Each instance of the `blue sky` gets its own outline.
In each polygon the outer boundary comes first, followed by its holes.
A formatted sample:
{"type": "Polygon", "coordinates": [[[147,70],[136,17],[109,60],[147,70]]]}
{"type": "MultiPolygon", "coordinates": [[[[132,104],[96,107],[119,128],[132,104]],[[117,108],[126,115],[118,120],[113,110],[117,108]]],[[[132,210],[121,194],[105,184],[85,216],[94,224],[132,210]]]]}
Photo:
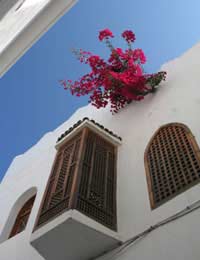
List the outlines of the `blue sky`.
{"type": "MultiPolygon", "coordinates": [[[[105,28],[110,28],[116,36],[126,29],[132,29],[136,34],[137,40],[135,46],[143,49],[147,57],[148,62],[144,69],[148,72],[152,72],[158,70],[163,63],[180,55],[195,44],[200,41],[200,1],[198,0],[150,0],[152,1],[142,0],[138,1],[132,0],[80,0],[77,4],[32,47],[7,73],[0,81],[0,178],[1,180],[13,158],[17,155],[23,153],[37,142],[45,133],[54,129],[71,115],[77,108],[87,104],[87,98],[79,98],[73,97],[62,89],[58,83],[58,79],[76,79],[86,72],[87,67],[81,66],[70,51],[73,47],[80,48],[105,56],[107,52],[105,46],[97,40],[98,31],[105,28]]],[[[123,44],[119,36],[114,42],[118,46],[123,44]]]]}

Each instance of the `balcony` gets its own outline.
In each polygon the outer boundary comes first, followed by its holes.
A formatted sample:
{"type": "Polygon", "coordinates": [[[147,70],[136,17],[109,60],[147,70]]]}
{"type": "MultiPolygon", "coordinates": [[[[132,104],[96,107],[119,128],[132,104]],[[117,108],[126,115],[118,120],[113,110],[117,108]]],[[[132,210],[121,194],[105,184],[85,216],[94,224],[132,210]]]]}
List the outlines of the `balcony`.
{"type": "Polygon", "coordinates": [[[111,132],[95,122],[86,118],[75,125],[66,132],[60,137],[56,146],[58,151],[46,189],[31,240],[31,244],[45,259],[50,260],[58,259],[61,260],[83,260],[87,260],[95,257],[115,247],[119,244],[119,240],[117,232],[116,199],[116,169],[117,147],[120,143],[120,139],[111,132]]]}

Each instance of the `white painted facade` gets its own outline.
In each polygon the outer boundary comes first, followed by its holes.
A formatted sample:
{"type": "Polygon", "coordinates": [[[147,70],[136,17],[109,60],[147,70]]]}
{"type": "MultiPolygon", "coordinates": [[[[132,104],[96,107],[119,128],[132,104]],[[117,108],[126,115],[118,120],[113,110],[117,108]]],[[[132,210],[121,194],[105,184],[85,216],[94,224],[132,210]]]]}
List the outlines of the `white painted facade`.
{"type": "MultiPolygon", "coordinates": [[[[178,58],[161,67],[167,72],[167,80],[154,95],[149,95],[141,103],[132,103],[114,116],[106,109],[97,110],[89,105],[78,110],[73,116],[54,131],[46,134],[39,142],[24,154],[15,158],[0,186],[0,260],[39,260],[43,259],[30,244],[32,230],[56,152],[55,146],[57,138],[77,121],[85,117],[93,119],[118,135],[122,137],[122,143],[118,149],[117,176],[117,200],[118,234],[119,240],[124,241],[132,238],[163,220],[183,210],[187,207],[199,201],[200,195],[200,183],[155,209],[151,210],[149,201],[144,164],[144,152],[147,145],[152,136],[159,127],[165,124],[175,122],[183,123],[189,127],[195,137],[196,141],[200,146],[200,121],[199,117],[200,105],[200,75],[199,71],[200,63],[200,43],[178,58]],[[37,189],[37,196],[25,231],[8,240],[8,236],[17,213],[24,203],[37,189]]],[[[154,230],[134,243],[125,248],[120,248],[98,259],[149,260],[167,260],[171,259],[182,260],[200,260],[200,249],[199,245],[200,233],[199,221],[200,211],[198,209],[176,220],[154,230]]]]}
{"type": "Polygon", "coordinates": [[[76,2],[76,0],[0,0],[0,66],[0,77],[4,75],[9,68],[37,41],[51,26],[73,6],[76,2]]]}

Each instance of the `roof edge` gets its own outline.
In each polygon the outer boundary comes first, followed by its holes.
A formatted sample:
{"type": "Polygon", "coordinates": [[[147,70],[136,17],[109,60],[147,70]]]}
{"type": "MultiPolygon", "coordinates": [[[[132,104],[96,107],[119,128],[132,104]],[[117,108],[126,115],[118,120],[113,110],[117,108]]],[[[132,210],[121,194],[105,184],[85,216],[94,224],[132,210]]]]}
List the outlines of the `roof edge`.
{"type": "Polygon", "coordinates": [[[58,19],[62,17],[67,11],[73,7],[73,5],[79,0],[57,0],[55,1],[51,1],[40,11],[31,22],[27,24],[27,25],[11,43],[5,48],[1,54],[0,63],[0,78],[6,73],[29,48],[46,32],[47,32],[50,27],[58,21],[58,19]]]}

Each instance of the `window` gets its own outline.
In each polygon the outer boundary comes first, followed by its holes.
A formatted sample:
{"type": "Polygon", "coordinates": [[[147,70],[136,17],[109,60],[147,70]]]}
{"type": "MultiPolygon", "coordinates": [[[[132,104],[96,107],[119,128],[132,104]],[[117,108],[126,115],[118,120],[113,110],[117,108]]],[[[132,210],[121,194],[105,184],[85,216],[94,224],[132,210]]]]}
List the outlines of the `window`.
{"type": "Polygon", "coordinates": [[[114,230],[116,229],[116,147],[111,143],[98,134],[87,127],[82,128],[84,129],[78,131],[73,137],[67,139],[58,150],[43,200],[37,221],[36,222],[36,228],[41,225],[49,221],[65,211],[71,209],[76,209],[89,217],[114,230]]]}
{"type": "Polygon", "coordinates": [[[21,232],[25,229],[31,212],[35,198],[35,195],[29,199],[24,205],[19,212],[16,219],[13,227],[9,237],[10,238],[21,232]]]}
{"type": "Polygon", "coordinates": [[[185,125],[177,123],[173,123],[161,127],[152,138],[145,152],[145,163],[151,208],[155,208],[194,185],[200,181],[200,153],[199,148],[190,130],[185,125]]]}

